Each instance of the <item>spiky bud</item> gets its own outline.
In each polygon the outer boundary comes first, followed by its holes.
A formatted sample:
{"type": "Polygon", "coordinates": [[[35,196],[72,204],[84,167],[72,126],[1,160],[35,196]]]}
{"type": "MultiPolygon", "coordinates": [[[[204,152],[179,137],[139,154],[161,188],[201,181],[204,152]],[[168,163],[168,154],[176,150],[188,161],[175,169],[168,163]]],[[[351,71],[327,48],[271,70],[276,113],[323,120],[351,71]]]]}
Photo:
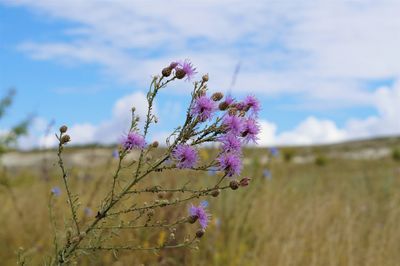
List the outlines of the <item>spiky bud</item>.
{"type": "Polygon", "coordinates": [[[217,189],[213,191],[212,190],[211,195],[214,197],[218,197],[218,196],[220,193],[220,189],[217,189]]]}
{"type": "Polygon", "coordinates": [[[240,185],[238,181],[237,180],[233,180],[231,181],[230,181],[229,185],[232,190],[234,190],[238,189],[240,185]]]}
{"type": "Polygon", "coordinates": [[[196,215],[190,215],[187,219],[188,223],[193,224],[198,220],[198,216],[196,215]]]}
{"type": "Polygon", "coordinates": [[[202,81],[204,82],[208,82],[209,78],[209,76],[210,75],[206,74],[202,76],[202,81]]]}
{"type": "Polygon", "coordinates": [[[237,115],[238,110],[235,108],[230,108],[228,112],[229,114],[229,115],[233,116],[237,115]]]}
{"type": "Polygon", "coordinates": [[[225,102],[221,102],[219,105],[219,110],[224,111],[228,109],[229,105],[228,103],[224,101],[225,102]]]}
{"type": "Polygon", "coordinates": [[[65,125],[61,126],[59,129],[60,133],[66,133],[68,129],[69,128],[65,125]]]}
{"type": "Polygon", "coordinates": [[[165,67],[167,68],[162,69],[162,75],[165,77],[169,77],[171,75],[172,69],[169,67],[165,67]]]}
{"type": "Polygon", "coordinates": [[[239,181],[240,186],[243,187],[248,186],[251,179],[252,178],[245,177],[243,178],[239,181]]]}
{"type": "Polygon", "coordinates": [[[153,149],[154,148],[157,148],[159,146],[159,142],[158,141],[154,141],[152,144],[153,149]]]}
{"type": "Polygon", "coordinates": [[[223,94],[221,92],[218,92],[214,93],[211,97],[213,101],[219,101],[223,98],[223,94]]]}
{"type": "Polygon", "coordinates": [[[196,233],[196,237],[199,238],[200,238],[204,235],[205,231],[204,229],[199,229],[196,233]]]}
{"type": "Polygon", "coordinates": [[[185,77],[186,73],[183,69],[179,68],[177,70],[176,68],[175,75],[177,79],[183,79],[185,77]]]}
{"type": "Polygon", "coordinates": [[[63,135],[61,139],[61,144],[65,144],[69,142],[70,142],[71,139],[69,135],[63,135]]]}

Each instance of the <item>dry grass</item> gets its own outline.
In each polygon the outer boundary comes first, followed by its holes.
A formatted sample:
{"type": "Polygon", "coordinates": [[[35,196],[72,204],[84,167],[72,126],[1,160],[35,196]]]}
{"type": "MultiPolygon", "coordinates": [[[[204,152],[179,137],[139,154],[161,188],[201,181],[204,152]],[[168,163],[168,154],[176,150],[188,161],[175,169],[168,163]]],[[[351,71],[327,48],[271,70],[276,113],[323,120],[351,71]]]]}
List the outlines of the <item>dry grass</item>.
{"type": "MultiPolygon", "coordinates": [[[[119,252],[117,261],[113,254],[105,252],[83,258],[78,265],[135,265],[141,263],[148,265],[158,264],[165,265],[399,265],[400,255],[400,164],[388,157],[370,160],[345,160],[338,158],[328,160],[324,166],[318,166],[313,162],[298,164],[280,161],[272,163],[273,178],[269,181],[261,176],[265,166],[259,149],[247,152],[250,159],[246,174],[255,178],[250,186],[236,191],[227,191],[215,199],[210,199],[210,208],[213,215],[212,223],[200,244],[198,251],[186,250],[163,251],[159,254],[130,252],[119,252]]],[[[20,170],[12,173],[11,192],[4,188],[0,189],[0,200],[2,204],[0,211],[0,251],[1,265],[15,265],[17,249],[23,246],[28,256],[28,265],[37,265],[43,263],[43,256],[51,254],[52,230],[49,222],[47,206],[50,188],[56,184],[62,186],[55,169],[50,169],[51,181],[46,182],[40,178],[37,169],[20,170]],[[13,202],[10,192],[18,199],[13,202]]],[[[100,176],[105,176],[98,191],[105,190],[110,179],[109,167],[97,167],[91,168],[73,168],[73,185],[81,196],[82,208],[87,205],[94,185],[100,176]]],[[[152,230],[141,232],[127,230],[115,237],[115,241],[133,239],[140,245],[150,245],[162,240],[169,232],[152,230]]],[[[165,172],[159,180],[166,185],[171,182],[184,183],[189,179],[198,185],[204,185],[216,177],[191,174],[179,176],[165,172]]],[[[55,211],[59,218],[56,222],[60,228],[68,217],[64,194],[55,201],[55,211]]],[[[185,215],[187,205],[179,209],[165,209],[157,217],[165,219],[185,215]]],[[[190,225],[178,230],[177,237],[194,230],[190,225]]],[[[95,199],[91,207],[95,210],[99,200],[95,199]]],[[[149,195],[147,200],[152,200],[155,196],[149,195]]]]}

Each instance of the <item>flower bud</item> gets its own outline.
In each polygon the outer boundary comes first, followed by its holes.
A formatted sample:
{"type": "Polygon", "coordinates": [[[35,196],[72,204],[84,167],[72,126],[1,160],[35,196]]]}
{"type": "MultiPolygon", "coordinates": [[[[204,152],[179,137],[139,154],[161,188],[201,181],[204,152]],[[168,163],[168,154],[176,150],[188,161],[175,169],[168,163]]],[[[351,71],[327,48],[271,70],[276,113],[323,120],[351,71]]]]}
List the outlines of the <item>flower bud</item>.
{"type": "Polygon", "coordinates": [[[233,108],[229,109],[228,114],[231,116],[233,116],[237,115],[238,110],[236,108],[233,108]]]}
{"type": "Polygon", "coordinates": [[[165,67],[167,68],[162,69],[162,75],[165,77],[167,77],[171,75],[172,69],[169,67],[165,67]]]}
{"type": "Polygon", "coordinates": [[[192,215],[188,217],[187,220],[190,224],[194,224],[198,219],[198,216],[196,215],[192,215]]]}
{"type": "Polygon", "coordinates": [[[69,128],[65,125],[61,126],[59,129],[60,133],[66,133],[68,129],[69,128]]]}
{"type": "Polygon", "coordinates": [[[218,92],[214,93],[211,97],[213,101],[219,101],[223,98],[223,94],[221,92],[218,92]]]}
{"type": "Polygon", "coordinates": [[[176,68],[175,75],[177,79],[183,79],[185,77],[186,73],[183,69],[179,68],[177,70],[176,68]]]}
{"type": "Polygon", "coordinates": [[[199,229],[196,233],[196,237],[199,238],[200,238],[204,235],[205,231],[204,229],[199,229]]]}
{"type": "Polygon", "coordinates": [[[224,111],[228,109],[229,105],[228,103],[224,101],[225,102],[221,102],[219,105],[219,110],[224,111]]]}
{"type": "Polygon", "coordinates": [[[239,181],[240,186],[243,187],[248,186],[251,179],[252,178],[245,177],[243,178],[239,181]]]}
{"type": "Polygon", "coordinates": [[[233,190],[235,190],[239,188],[239,182],[236,180],[232,180],[229,184],[230,188],[233,190]]]}
{"type": "Polygon", "coordinates": [[[209,78],[208,74],[206,74],[202,76],[202,80],[203,82],[207,82],[209,79],[209,78]]]}
{"type": "Polygon", "coordinates": [[[71,139],[69,135],[66,135],[62,136],[61,140],[61,144],[63,144],[68,143],[71,139]]]}
{"type": "Polygon", "coordinates": [[[154,141],[152,144],[153,149],[154,148],[157,148],[159,146],[159,142],[158,141],[154,141]]]}
{"type": "Polygon", "coordinates": [[[218,197],[218,196],[220,193],[220,189],[217,189],[213,191],[212,190],[211,195],[214,197],[218,197]]]}

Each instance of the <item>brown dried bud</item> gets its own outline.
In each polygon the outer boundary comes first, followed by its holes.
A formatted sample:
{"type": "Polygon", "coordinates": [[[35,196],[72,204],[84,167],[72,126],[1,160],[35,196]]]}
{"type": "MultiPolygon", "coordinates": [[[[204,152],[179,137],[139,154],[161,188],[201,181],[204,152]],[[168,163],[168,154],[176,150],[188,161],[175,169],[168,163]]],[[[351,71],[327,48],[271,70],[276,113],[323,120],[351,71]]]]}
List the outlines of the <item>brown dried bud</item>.
{"type": "Polygon", "coordinates": [[[62,136],[61,140],[61,144],[63,144],[68,143],[71,139],[69,135],[66,135],[62,136]]]}
{"type": "Polygon", "coordinates": [[[183,69],[179,68],[177,70],[176,68],[175,75],[177,79],[183,79],[185,77],[186,73],[183,69]]]}
{"type": "Polygon", "coordinates": [[[239,182],[236,180],[232,180],[229,184],[230,188],[233,190],[235,190],[239,188],[239,182]]]}
{"type": "Polygon", "coordinates": [[[194,224],[198,219],[198,216],[196,215],[192,215],[188,217],[187,220],[190,224],[194,224]]]}
{"type": "Polygon", "coordinates": [[[161,199],[165,198],[166,194],[166,192],[159,192],[157,195],[159,199],[161,199]]]}
{"type": "Polygon", "coordinates": [[[69,128],[65,125],[64,125],[60,127],[59,130],[61,133],[66,133],[68,129],[69,128]]]}
{"type": "Polygon", "coordinates": [[[218,92],[214,93],[211,97],[213,101],[219,101],[223,98],[223,94],[221,92],[218,92]]]}
{"type": "Polygon", "coordinates": [[[243,187],[248,186],[251,179],[252,178],[245,177],[243,178],[239,181],[240,186],[243,187]]]}
{"type": "Polygon", "coordinates": [[[229,105],[228,103],[224,101],[225,102],[221,102],[219,105],[219,110],[224,111],[228,109],[229,105]]]}
{"type": "Polygon", "coordinates": [[[167,68],[162,69],[162,75],[165,77],[167,77],[171,75],[172,69],[169,67],[165,67],[167,68]]]}
{"type": "Polygon", "coordinates": [[[237,115],[238,110],[235,108],[231,108],[231,110],[230,108],[228,112],[229,114],[229,115],[233,116],[237,115]]]}
{"type": "Polygon", "coordinates": [[[205,231],[204,229],[199,229],[196,233],[196,237],[199,238],[200,238],[204,235],[205,231]]]}
{"type": "Polygon", "coordinates": [[[202,81],[204,82],[208,82],[209,78],[208,74],[206,74],[202,76],[202,81]]]}
{"type": "Polygon", "coordinates": [[[218,196],[220,193],[220,189],[217,189],[213,191],[212,190],[211,195],[214,197],[218,197],[218,196]]]}
{"type": "Polygon", "coordinates": [[[158,141],[154,141],[152,144],[153,149],[154,148],[157,148],[159,146],[159,142],[158,141]]]}

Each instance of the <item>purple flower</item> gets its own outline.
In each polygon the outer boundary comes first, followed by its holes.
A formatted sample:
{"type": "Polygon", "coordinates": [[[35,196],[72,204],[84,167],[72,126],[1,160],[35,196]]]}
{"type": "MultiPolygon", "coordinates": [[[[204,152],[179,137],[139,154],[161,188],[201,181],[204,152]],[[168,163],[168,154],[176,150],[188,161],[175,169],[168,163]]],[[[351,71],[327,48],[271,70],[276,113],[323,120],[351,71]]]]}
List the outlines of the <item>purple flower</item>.
{"type": "Polygon", "coordinates": [[[172,69],[175,69],[179,64],[179,63],[174,61],[172,62],[171,62],[169,67],[172,69]]]}
{"type": "Polygon", "coordinates": [[[230,133],[235,135],[239,135],[243,132],[244,126],[244,122],[242,118],[233,115],[229,115],[224,117],[222,124],[226,127],[228,133],[230,133]]]}
{"type": "Polygon", "coordinates": [[[190,61],[191,60],[185,59],[184,61],[179,63],[179,67],[185,72],[186,76],[186,80],[190,81],[197,72],[196,71],[195,72],[196,68],[195,69],[190,61]]]}
{"type": "Polygon", "coordinates": [[[134,132],[130,132],[122,142],[122,146],[123,146],[125,150],[131,150],[135,148],[142,149],[145,147],[145,143],[146,144],[144,139],[143,136],[139,135],[139,134],[134,132]]]}
{"type": "Polygon", "coordinates": [[[61,195],[61,189],[60,188],[56,186],[57,187],[53,187],[51,190],[51,193],[56,196],[57,196],[57,197],[61,195]]]}
{"type": "Polygon", "coordinates": [[[192,147],[188,145],[182,144],[180,144],[173,150],[172,155],[175,160],[178,161],[177,166],[179,168],[190,168],[194,167],[198,159],[198,154],[196,150],[192,147]]]}
{"type": "Polygon", "coordinates": [[[279,155],[279,151],[278,148],[274,147],[271,147],[269,150],[270,154],[274,157],[277,157],[279,155]]]}
{"type": "Polygon", "coordinates": [[[213,176],[216,175],[216,172],[219,171],[217,167],[211,166],[213,167],[208,168],[208,174],[209,176],[213,176]]]}
{"type": "Polygon", "coordinates": [[[271,172],[267,169],[264,169],[263,173],[263,177],[267,179],[267,180],[271,180],[272,178],[271,172]]]}
{"type": "Polygon", "coordinates": [[[197,207],[193,205],[189,208],[189,214],[192,216],[196,216],[203,230],[204,229],[207,227],[210,217],[206,210],[206,209],[208,206],[208,202],[206,201],[202,201],[197,207]]]}
{"type": "Polygon", "coordinates": [[[258,99],[251,95],[249,95],[244,99],[243,104],[243,105],[253,112],[252,113],[252,114],[257,115],[261,108],[258,99]]]}
{"type": "Polygon", "coordinates": [[[240,153],[242,144],[239,138],[235,135],[231,133],[228,133],[219,138],[219,142],[220,140],[222,144],[222,149],[224,153],[233,152],[240,153]]]}
{"type": "Polygon", "coordinates": [[[219,164],[219,168],[221,171],[225,171],[225,172],[228,176],[239,175],[241,171],[242,166],[241,161],[241,159],[239,155],[234,153],[222,153],[217,159],[217,160],[219,164]]]}
{"type": "Polygon", "coordinates": [[[115,158],[119,158],[119,151],[116,149],[114,149],[112,153],[112,157],[115,158]]]}
{"type": "Polygon", "coordinates": [[[224,102],[228,104],[228,105],[232,105],[230,104],[234,103],[235,99],[230,95],[227,95],[225,98],[224,102]]]}
{"type": "Polygon", "coordinates": [[[193,107],[191,109],[191,114],[199,117],[199,119],[203,122],[207,120],[212,118],[213,113],[216,109],[216,105],[214,101],[206,96],[201,96],[195,100],[193,107]]]}
{"type": "Polygon", "coordinates": [[[242,136],[247,143],[251,141],[255,143],[256,143],[258,139],[257,135],[258,135],[260,131],[260,127],[255,119],[251,118],[248,118],[244,123],[243,131],[242,132],[242,136]]]}

